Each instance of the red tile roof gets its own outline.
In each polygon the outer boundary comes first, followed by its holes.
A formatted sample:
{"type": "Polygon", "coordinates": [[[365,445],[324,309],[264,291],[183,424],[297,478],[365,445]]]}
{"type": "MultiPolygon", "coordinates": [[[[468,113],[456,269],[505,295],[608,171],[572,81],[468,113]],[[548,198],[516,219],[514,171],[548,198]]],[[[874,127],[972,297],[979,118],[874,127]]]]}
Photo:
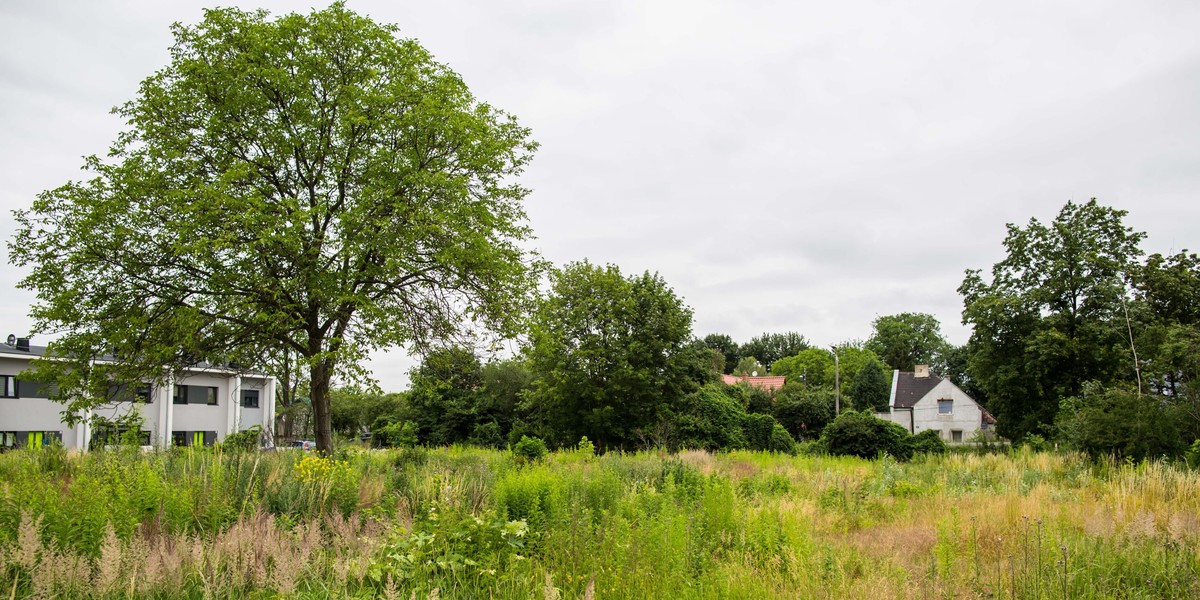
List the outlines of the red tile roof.
{"type": "Polygon", "coordinates": [[[782,388],[786,381],[786,376],[763,376],[757,377],[745,376],[739,377],[731,375],[722,375],[722,381],[728,385],[734,385],[744,382],[751,386],[768,391],[773,391],[782,388]]]}

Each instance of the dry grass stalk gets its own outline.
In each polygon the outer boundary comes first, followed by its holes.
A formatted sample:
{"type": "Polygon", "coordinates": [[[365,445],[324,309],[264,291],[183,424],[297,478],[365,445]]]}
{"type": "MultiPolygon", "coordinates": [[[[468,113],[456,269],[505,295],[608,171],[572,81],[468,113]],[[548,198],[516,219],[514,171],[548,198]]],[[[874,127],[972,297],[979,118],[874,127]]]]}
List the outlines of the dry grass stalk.
{"type": "Polygon", "coordinates": [[[13,556],[13,560],[17,565],[26,570],[32,570],[36,565],[42,550],[42,545],[40,533],[44,516],[40,515],[35,520],[28,512],[22,511],[20,524],[18,528],[17,543],[17,549],[13,556]]]}

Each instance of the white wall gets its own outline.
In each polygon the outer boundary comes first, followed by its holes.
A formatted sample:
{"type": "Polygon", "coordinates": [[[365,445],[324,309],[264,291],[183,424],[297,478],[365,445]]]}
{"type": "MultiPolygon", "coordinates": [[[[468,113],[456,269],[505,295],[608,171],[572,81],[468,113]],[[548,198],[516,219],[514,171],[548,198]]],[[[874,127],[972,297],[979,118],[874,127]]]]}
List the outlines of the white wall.
{"type": "Polygon", "coordinates": [[[937,430],[945,441],[952,442],[952,431],[962,431],[961,441],[968,441],[981,429],[982,419],[982,410],[978,404],[949,380],[944,379],[913,406],[913,434],[929,429],[937,430]],[[949,399],[953,401],[951,414],[939,414],[938,399],[949,399]]]}
{"type": "MultiPolygon", "coordinates": [[[[89,413],[112,419],[135,410],[143,415],[146,429],[151,432],[151,443],[160,447],[170,446],[172,431],[216,431],[218,440],[223,440],[228,432],[248,429],[259,424],[270,431],[274,410],[274,387],[272,378],[241,376],[214,372],[210,373],[193,373],[176,384],[217,388],[218,404],[172,404],[173,391],[171,385],[158,386],[152,391],[150,403],[121,403],[97,408],[89,413]],[[259,409],[240,407],[242,389],[259,389],[259,409]]],[[[0,431],[57,431],[61,433],[63,444],[69,448],[86,449],[90,433],[86,424],[69,429],[61,420],[63,405],[44,398],[0,398],[0,431]]],[[[17,375],[28,367],[29,360],[24,357],[0,356],[0,375],[17,375]]]]}

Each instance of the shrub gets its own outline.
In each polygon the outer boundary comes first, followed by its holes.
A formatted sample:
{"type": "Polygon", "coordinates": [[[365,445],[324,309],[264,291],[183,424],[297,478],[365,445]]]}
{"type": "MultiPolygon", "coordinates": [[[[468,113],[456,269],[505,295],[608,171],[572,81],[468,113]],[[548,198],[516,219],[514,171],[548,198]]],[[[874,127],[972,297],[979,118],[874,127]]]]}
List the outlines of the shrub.
{"type": "Polygon", "coordinates": [[[523,436],[513,448],[514,455],[525,460],[532,461],[541,460],[548,452],[546,445],[541,439],[536,437],[523,436]]]}
{"type": "Polygon", "coordinates": [[[835,406],[835,398],[832,390],[808,387],[800,383],[788,382],[778,393],[773,413],[777,421],[798,440],[814,440],[819,437],[823,428],[834,418],[835,406]]]}
{"type": "Polygon", "coordinates": [[[765,414],[748,414],[743,421],[743,425],[749,449],[779,452],[794,453],[795,449],[795,441],[783,426],[778,423],[773,416],[765,414]]]}
{"type": "Polygon", "coordinates": [[[737,400],[726,393],[723,386],[716,384],[710,384],[685,398],[681,412],[676,417],[680,443],[683,448],[710,450],[743,448],[747,446],[747,440],[743,432],[743,424],[747,416],[744,408],[737,400]]]}
{"type": "Polygon", "coordinates": [[[418,442],[418,427],[414,422],[407,420],[400,422],[391,422],[381,426],[372,432],[372,440],[375,445],[383,447],[408,447],[415,446],[418,442]]]}
{"type": "Polygon", "coordinates": [[[831,455],[850,455],[871,459],[885,453],[899,460],[908,460],[912,455],[912,448],[909,442],[910,435],[903,427],[895,423],[877,418],[868,412],[845,411],[825,428],[821,437],[822,444],[831,455]]]}
{"type": "Polygon", "coordinates": [[[246,430],[228,434],[223,441],[222,446],[225,450],[240,451],[250,451],[258,449],[262,430],[261,425],[256,425],[246,430]]]}
{"type": "Polygon", "coordinates": [[[1185,461],[1188,466],[1194,469],[1200,468],[1200,439],[1196,439],[1192,444],[1185,454],[1185,461]]]}
{"type": "Polygon", "coordinates": [[[940,454],[944,454],[948,453],[948,447],[937,430],[925,430],[909,438],[913,453],[940,454]]]}
{"type": "Polygon", "coordinates": [[[1141,396],[1131,390],[1120,388],[1105,388],[1099,385],[1085,385],[1081,396],[1063,399],[1056,423],[1063,441],[1076,450],[1085,452],[1092,456],[1111,455],[1139,460],[1155,457],[1180,457],[1187,448],[1178,421],[1172,413],[1169,399],[1154,395],[1141,396]]]}

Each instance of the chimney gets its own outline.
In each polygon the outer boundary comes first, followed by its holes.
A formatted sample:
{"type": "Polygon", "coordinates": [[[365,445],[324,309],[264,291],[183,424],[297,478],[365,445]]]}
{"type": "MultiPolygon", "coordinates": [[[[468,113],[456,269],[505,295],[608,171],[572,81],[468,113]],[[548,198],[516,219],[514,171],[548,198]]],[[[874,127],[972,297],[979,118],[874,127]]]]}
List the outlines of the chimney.
{"type": "Polygon", "coordinates": [[[929,365],[914,365],[914,378],[928,378],[930,375],[929,369],[929,365]]]}

